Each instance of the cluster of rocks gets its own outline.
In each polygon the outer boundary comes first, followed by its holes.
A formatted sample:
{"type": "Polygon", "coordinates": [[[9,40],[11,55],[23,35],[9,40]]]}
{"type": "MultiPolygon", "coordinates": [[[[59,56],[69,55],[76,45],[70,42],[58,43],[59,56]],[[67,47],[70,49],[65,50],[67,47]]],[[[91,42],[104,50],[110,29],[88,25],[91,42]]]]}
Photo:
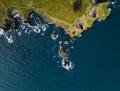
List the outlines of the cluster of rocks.
{"type": "Polygon", "coordinates": [[[69,59],[69,55],[67,50],[64,50],[62,43],[62,42],[59,43],[60,47],[59,52],[59,56],[61,56],[63,58],[61,63],[63,68],[67,70],[71,70],[74,66],[73,64],[69,59]]]}

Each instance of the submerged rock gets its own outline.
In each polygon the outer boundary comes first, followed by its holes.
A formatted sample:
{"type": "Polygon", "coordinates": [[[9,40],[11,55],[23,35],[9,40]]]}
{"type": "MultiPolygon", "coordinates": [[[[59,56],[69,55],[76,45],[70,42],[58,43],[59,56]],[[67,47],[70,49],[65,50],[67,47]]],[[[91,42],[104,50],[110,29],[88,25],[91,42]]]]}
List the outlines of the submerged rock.
{"type": "Polygon", "coordinates": [[[20,16],[20,12],[18,10],[14,10],[11,12],[11,16],[14,18],[17,18],[15,17],[20,16]]]}
{"type": "Polygon", "coordinates": [[[85,28],[83,27],[84,25],[82,21],[81,20],[77,20],[76,22],[76,26],[77,28],[82,30],[83,29],[85,28]]]}
{"type": "Polygon", "coordinates": [[[67,45],[69,44],[69,41],[65,40],[67,41],[64,41],[64,44],[67,45]]]}
{"type": "Polygon", "coordinates": [[[97,13],[95,5],[94,7],[92,7],[89,13],[89,14],[92,18],[96,18],[96,13],[97,13]]]}
{"type": "Polygon", "coordinates": [[[1,28],[0,29],[0,35],[4,35],[5,31],[1,28]]]}

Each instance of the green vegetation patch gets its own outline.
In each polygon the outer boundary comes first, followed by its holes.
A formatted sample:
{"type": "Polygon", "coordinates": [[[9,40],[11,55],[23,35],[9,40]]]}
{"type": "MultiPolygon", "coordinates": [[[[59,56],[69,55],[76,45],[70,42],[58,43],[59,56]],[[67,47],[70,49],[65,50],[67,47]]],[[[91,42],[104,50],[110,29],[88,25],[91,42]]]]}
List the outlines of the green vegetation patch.
{"type": "MultiPolygon", "coordinates": [[[[73,7],[74,2],[76,2],[76,0],[4,0],[5,1],[1,0],[0,1],[1,4],[0,9],[0,13],[1,11],[0,15],[1,17],[6,18],[7,16],[7,9],[11,8],[12,7],[16,8],[20,10],[23,16],[25,14],[26,16],[26,13],[29,13],[29,10],[34,9],[34,10],[37,9],[41,9],[48,13],[49,15],[61,20],[66,21],[66,22],[71,24],[72,23],[75,21],[76,17],[80,17],[85,11],[89,4],[91,4],[90,0],[80,0],[81,1],[83,1],[78,3],[81,5],[81,6],[79,11],[75,11],[73,7]]],[[[78,2],[79,0],[77,0],[78,2]]]]}

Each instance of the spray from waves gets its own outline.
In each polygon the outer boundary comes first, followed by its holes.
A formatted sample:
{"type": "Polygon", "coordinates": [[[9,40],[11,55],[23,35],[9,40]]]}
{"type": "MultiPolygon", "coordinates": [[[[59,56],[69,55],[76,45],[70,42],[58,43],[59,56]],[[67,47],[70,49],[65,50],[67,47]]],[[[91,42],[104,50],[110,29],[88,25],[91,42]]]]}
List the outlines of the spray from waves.
{"type": "MultiPolygon", "coordinates": [[[[13,14],[14,16],[13,17],[16,21],[17,25],[16,23],[16,28],[12,29],[11,27],[9,30],[5,31],[4,29],[0,28],[0,36],[4,36],[4,37],[7,41],[9,43],[14,43],[14,38],[13,34],[14,35],[17,33],[18,36],[22,36],[23,33],[27,34],[36,33],[41,34],[39,35],[43,36],[45,32],[49,27],[49,25],[53,24],[54,23],[49,23],[44,21],[43,17],[41,17],[38,13],[34,12],[31,13],[29,17],[29,22],[24,21],[20,15],[18,11],[17,12],[17,14],[15,14],[14,14],[16,11],[14,10],[15,12],[13,12],[13,14]]],[[[60,62],[59,62],[64,69],[69,70],[73,69],[73,65],[75,65],[70,60],[68,57],[67,59],[63,57],[64,56],[62,55],[66,53],[67,55],[70,53],[66,52],[68,53],[64,52],[66,51],[65,49],[62,53],[61,49],[62,50],[64,47],[65,46],[69,47],[68,45],[69,41],[66,41],[66,39],[61,39],[59,39],[63,42],[60,43],[63,45],[62,48],[59,49],[59,51],[61,51],[61,54],[59,56],[62,61],[60,62]],[[64,40],[65,40],[65,43],[64,41],[64,40]]],[[[55,42],[58,39],[59,36],[57,35],[59,35],[57,31],[56,30],[55,28],[51,35],[51,37],[55,42]]],[[[68,39],[70,38],[66,38],[68,39]]],[[[59,46],[61,46],[60,44],[59,46]]],[[[53,58],[55,58],[54,56],[53,58]]],[[[57,62],[58,64],[58,61],[57,62]]]]}
{"type": "Polygon", "coordinates": [[[47,28],[48,30],[48,24],[45,22],[41,23],[41,20],[37,17],[31,15],[31,19],[34,18],[34,22],[33,20],[34,24],[33,26],[28,23],[25,23],[23,19],[19,16],[15,16],[14,18],[16,19],[17,23],[17,28],[15,29],[10,29],[5,32],[4,29],[0,28],[0,36],[4,36],[8,42],[9,43],[13,43],[14,41],[13,37],[12,36],[16,31],[18,35],[21,36],[23,32],[24,33],[29,34],[33,32],[37,33],[41,33],[42,31],[42,35],[44,31],[45,32],[47,28]]]}
{"type": "Polygon", "coordinates": [[[118,0],[111,0],[110,2],[110,6],[115,9],[119,9],[120,7],[120,1],[118,0]]]}

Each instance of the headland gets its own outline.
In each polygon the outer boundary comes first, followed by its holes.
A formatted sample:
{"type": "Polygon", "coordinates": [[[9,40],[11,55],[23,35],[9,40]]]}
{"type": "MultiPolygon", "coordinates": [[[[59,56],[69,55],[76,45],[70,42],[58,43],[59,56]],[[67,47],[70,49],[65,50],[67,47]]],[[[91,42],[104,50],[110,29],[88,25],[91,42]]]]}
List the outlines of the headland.
{"type": "Polygon", "coordinates": [[[50,22],[54,22],[56,25],[57,26],[62,27],[71,37],[78,36],[84,31],[91,27],[96,19],[98,19],[102,20],[106,19],[110,12],[107,8],[110,2],[108,0],[104,2],[97,3],[93,3],[93,0],[13,0],[5,0],[4,2],[1,0],[0,1],[1,4],[0,9],[0,17],[3,17],[1,18],[0,19],[0,26],[4,28],[6,23],[5,20],[9,20],[11,21],[13,20],[11,16],[11,12],[14,10],[18,10],[20,12],[21,16],[24,20],[27,20],[30,13],[31,12],[34,10],[35,11],[42,15],[46,21],[50,22]]]}

